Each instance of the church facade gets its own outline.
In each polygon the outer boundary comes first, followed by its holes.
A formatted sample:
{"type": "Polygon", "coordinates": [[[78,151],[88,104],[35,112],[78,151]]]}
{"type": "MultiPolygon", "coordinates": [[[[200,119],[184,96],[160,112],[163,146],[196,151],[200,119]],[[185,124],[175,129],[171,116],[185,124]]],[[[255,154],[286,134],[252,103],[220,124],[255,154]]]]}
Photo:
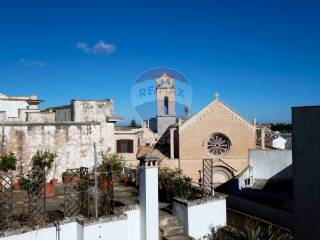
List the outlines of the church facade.
{"type": "Polygon", "coordinates": [[[202,160],[210,158],[214,160],[213,167],[213,182],[218,185],[227,181],[238,175],[248,167],[248,150],[256,148],[256,130],[255,125],[247,121],[228,106],[218,99],[214,99],[208,106],[182,124],[178,124],[177,127],[171,127],[176,134],[173,135],[170,145],[175,144],[173,147],[178,156],[173,156],[178,158],[178,163],[180,167],[188,176],[192,177],[194,181],[199,180],[202,169],[202,160]]]}

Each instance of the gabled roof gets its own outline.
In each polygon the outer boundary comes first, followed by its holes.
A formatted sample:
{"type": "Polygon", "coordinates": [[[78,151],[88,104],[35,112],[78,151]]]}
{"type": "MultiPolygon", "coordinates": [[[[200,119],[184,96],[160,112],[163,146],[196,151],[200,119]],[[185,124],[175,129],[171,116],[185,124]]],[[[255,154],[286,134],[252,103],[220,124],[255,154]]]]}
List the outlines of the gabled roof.
{"type": "Polygon", "coordinates": [[[254,124],[250,122],[245,118],[235,111],[225,103],[218,99],[215,99],[210,103],[208,105],[195,115],[186,121],[180,128],[181,132],[182,131],[190,126],[194,125],[192,124],[194,123],[201,120],[210,112],[211,112],[213,108],[219,107],[224,110],[232,116],[232,117],[253,130],[255,130],[255,126],[254,124]]]}

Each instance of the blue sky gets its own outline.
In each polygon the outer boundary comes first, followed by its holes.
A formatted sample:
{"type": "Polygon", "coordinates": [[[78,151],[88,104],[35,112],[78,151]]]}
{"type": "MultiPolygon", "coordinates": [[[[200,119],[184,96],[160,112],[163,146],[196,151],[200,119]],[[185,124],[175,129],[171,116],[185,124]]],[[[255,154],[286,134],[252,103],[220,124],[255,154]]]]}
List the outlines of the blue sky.
{"type": "Polygon", "coordinates": [[[219,92],[223,101],[248,118],[256,116],[259,122],[291,121],[291,106],[306,105],[320,105],[320,32],[319,1],[236,1],[109,1],[29,1],[1,1],[0,9],[0,92],[10,95],[24,95],[35,94],[46,101],[43,107],[68,103],[70,99],[95,99],[114,98],[116,114],[129,120],[136,116],[131,105],[130,92],[133,81],[143,72],[153,67],[162,66],[173,68],[184,74],[192,85],[193,91],[192,113],[196,112],[213,100],[213,92],[219,92]]]}

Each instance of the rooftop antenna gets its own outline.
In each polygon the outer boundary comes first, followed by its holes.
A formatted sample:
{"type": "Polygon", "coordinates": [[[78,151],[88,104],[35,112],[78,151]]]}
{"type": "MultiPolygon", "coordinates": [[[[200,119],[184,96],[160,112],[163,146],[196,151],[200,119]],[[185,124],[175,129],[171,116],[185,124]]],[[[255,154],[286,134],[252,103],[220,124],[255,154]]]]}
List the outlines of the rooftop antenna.
{"type": "Polygon", "coordinates": [[[191,107],[188,105],[184,105],[184,117],[185,119],[189,119],[190,117],[191,107]]]}

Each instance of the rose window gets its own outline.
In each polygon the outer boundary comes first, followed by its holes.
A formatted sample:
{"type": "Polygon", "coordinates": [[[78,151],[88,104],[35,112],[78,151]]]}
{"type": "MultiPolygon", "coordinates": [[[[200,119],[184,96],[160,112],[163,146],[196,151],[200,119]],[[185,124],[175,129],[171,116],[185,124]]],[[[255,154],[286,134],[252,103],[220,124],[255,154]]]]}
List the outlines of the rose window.
{"type": "Polygon", "coordinates": [[[230,142],[229,138],[223,134],[219,133],[215,133],[211,135],[210,135],[209,139],[207,143],[207,148],[210,154],[217,155],[221,155],[229,152],[231,143],[230,142]]]}

